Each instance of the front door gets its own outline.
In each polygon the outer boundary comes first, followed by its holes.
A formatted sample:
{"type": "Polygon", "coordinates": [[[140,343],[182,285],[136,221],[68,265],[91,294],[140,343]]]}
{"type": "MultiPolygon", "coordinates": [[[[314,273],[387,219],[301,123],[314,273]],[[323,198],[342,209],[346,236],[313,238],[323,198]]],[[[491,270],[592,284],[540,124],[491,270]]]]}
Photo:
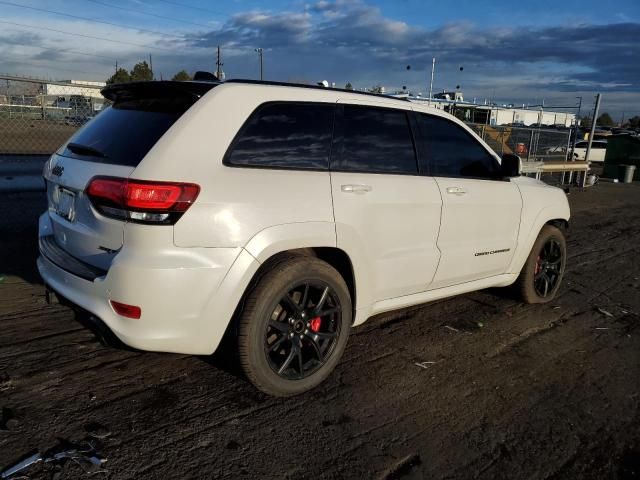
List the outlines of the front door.
{"type": "Polygon", "coordinates": [[[462,283],[505,273],[514,254],[519,229],[521,209],[521,196],[516,185],[508,181],[498,181],[442,177],[436,178],[443,200],[443,211],[440,231],[437,243],[442,256],[432,287],[436,288],[462,283]]]}
{"type": "Polygon", "coordinates": [[[473,134],[464,126],[441,116],[418,114],[417,121],[426,160],[430,172],[437,182],[443,203],[441,222],[437,243],[441,256],[437,271],[430,288],[434,289],[463,283],[505,273],[513,256],[517,242],[522,206],[522,200],[518,187],[513,183],[500,177],[500,167],[496,156],[473,134]]]}

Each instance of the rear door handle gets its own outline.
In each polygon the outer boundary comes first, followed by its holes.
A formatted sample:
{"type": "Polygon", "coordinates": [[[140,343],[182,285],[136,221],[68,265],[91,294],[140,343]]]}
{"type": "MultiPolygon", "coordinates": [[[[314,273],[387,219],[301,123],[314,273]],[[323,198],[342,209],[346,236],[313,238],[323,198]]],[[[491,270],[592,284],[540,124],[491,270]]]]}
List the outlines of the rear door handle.
{"type": "Polygon", "coordinates": [[[449,194],[459,195],[458,196],[466,194],[467,192],[464,188],[460,187],[449,187],[445,190],[449,194]]]}
{"type": "Polygon", "coordinates": [[[341,185],[341,191],[347,193],[364,194],[371,191],[372,189],[373,188],[369,185],[355,184],[349,184],[345,185],[341,185]]]}

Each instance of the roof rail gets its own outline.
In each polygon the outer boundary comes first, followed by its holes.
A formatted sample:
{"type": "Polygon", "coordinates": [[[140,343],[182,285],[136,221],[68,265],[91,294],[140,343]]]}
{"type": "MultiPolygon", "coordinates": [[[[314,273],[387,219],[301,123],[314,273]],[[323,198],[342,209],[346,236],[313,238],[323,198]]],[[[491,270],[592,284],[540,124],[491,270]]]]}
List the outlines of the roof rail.
{"type": "Polygon", "coordinates": [[[230,79],[223,82],[226,83],[250,84],[257,85],[278,86],[313,89],[328,91],[326,90],[360,95],[373,96],[379,98],[401,101],[410,101],[406,98],[397,98],[382,94],[370,92],[365,92],[340,88],[330,88],[319,85],[314,85],[295,83],[272,81],[245,79],[230,79]]]}

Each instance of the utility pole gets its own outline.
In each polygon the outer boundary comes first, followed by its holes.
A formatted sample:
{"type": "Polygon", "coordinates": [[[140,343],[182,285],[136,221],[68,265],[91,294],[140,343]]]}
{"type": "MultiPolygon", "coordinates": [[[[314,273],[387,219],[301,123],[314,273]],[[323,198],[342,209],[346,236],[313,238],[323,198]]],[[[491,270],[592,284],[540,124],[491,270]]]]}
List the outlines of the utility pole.
{"type": "Polygon", "coordinates": [[[575,148],[577,141],[578,129],[579,125],[581,108],[582,102],[582,96],[578,96],[580,97],[576,97],[579,101],[577,112],[575,120],[573,141],[572,143],[572,147],[570,157],[571,161],[574,161],[575,148]]]}
{"type": "Polygon", "coordinates": [[[152,80],[154,80],[153,67],[152,60],[152,56],[153,55],[149,54],[149,67],[151,72],[152,80]]]}
{"type": "Polygon", "coordinates": [[[216,73],[216,76],[219,81],[221,78],[221,68],[223,64],[221,61],[221,50],[219,44],[217,47],[216,73]]]}
{"type": "Polygon", "coordinates": [[[601,94],[597,94],[596,97],[595,106],[593,114],[592,123],[588,143],[585,159],[588,162],[593,140],[593,138],[596,126],[596,123],[598,116],[601,100],[601,94]]]}
{"type": "Polygon", "coordinates": [[[263,48],[257,48],[253,50],[259,54],[260,62],[260,79],[262,82],[263,78],[263,48]]]}
{"type": "Polygon", "coordinates": [[[435,65],[436,59],[434,56],[432,59],[432,63],[431,76],[429,90],[429,105],[431,105],[433,86],[434,79],[435,65]]]}

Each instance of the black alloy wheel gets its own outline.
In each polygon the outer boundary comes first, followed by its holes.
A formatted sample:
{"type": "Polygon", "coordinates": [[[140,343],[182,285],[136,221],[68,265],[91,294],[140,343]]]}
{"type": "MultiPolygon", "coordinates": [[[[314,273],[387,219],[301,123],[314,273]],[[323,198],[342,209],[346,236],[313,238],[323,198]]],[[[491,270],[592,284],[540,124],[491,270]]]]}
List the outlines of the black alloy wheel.
{"type": "Polygon", "coordinates": [[[259,389],[267,394],[284,397],[300,394],[314,388],[324,381],[336,367],[346,347],[353,318],[353,308],[350,290],[341,274],[332,265],[311,255],[293,254],[284,254],[267,262],[258,274],[258,279],[248,292],[239,313],[237,336],[240,363],[248,379],[259,389]]]}
{"type": "Polygon", "coordinates": [[[563,258],[562,249],[558,241],[551,237],[543,246],[537,257],[534,273],[534,287],[537,293],[540,297],[545,298],[552,292],[554,292],[562,273],[562,262],[563,258]]]}
{"type": "Polygon", "coordinates": [[[559,291],[566,267],[567,251],[565,232],[556,226],[547,224],[543,226],[515,283],[516,288],[525,303],[546,303],[552,301],[559,291]]]}
{"type": "Polygon", "coordinates": [[[318,281],[306,281],[295,286],[285,293],[274,308],[266,328],[264,340],[264,350],[271,368],[279,376],[288,380],[299,380],[311,375],[324,365],[333,352],[341,329],[342,309],[338,295],[329,285],[318,281]]]}

